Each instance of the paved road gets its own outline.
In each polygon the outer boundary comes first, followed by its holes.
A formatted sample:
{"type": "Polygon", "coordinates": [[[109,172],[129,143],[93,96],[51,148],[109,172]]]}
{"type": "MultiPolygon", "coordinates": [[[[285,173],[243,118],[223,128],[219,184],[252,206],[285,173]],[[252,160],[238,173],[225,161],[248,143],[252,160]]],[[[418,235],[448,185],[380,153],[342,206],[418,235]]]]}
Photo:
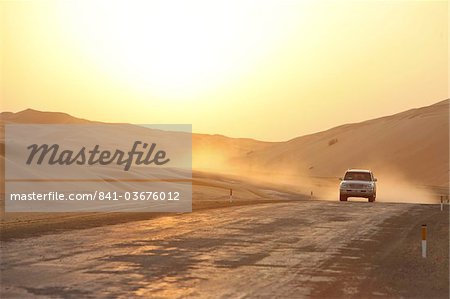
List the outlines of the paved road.
{"type": "MultiPolygon", "coordinates": [[[[380,241],[380,233],[387,220],[409,213],[415,205],[350,202],[346,203],[313,201],[301,201],[289,203],[265,204],[203,211],[189,214],[67,232],[7,242],[2,244],[2,298],[20,298],[35,297],[93,298],[112,297],[116,298],[155,297],[254,298],[348,297],[355,296],[390,297],[389,289],[377,289],[376,284],[367,284],[374,279],[371,274],[376,266],[370,258],[365,258],[372,248],[375,255],[388,255],[390,252],[376,252],[377,248],[384,248],[380,241]]],[[[386,250],[392,250],[392,246],[386,246],[386,250]]],[[[442,293],[448,297],[448,289],[442,293]]]]}

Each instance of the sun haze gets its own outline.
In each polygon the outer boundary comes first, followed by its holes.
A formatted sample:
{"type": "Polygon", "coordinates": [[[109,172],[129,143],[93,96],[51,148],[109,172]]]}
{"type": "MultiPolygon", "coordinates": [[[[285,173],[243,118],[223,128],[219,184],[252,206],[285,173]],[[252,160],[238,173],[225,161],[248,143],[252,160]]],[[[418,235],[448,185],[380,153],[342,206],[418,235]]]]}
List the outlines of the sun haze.
{"type": "Polygon", "coordinates": [[[194,132],[226,134],[235,137],[248,137],[266,140],[283,140],[345,123],[359,121],[433,103],[448,97],[448,2],[428,1],[195,1],[2,1],[1,6],[1,110],[16,111],[28,108],[66,112],[86,119],[113,122],[150,123],[192,123],[194,132]]]}

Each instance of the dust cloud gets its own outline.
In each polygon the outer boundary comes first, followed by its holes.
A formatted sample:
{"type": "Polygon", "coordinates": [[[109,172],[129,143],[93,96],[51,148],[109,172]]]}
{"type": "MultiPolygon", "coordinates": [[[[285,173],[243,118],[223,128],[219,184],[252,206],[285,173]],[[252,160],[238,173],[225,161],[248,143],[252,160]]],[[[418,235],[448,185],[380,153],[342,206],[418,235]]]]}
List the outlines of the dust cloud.
{"type": "MultiPolygon", "coordinates": [[[[234,164],[233,168],[229,168],[225,171],[227,163],[223,160],[216,159],[216,166],[220,165],[220,169],[212,170],[215,172],[237,176],[244,182],[255,183],[269,187],[275,187],[290,192],[297,193],[305,198],[310,198],[317,200],[338,201],[339,195],[339,177],[343,176],[345,169],[340,176],[332,177],[326,177],[310,176],[300,171],[301,167],[286,167],[265,171],[260,167],[254,167],[250,170],[246,164],[241,167],[234,164]]],[[[377,202],[402,203],[435,204],[440,203],[440,195],[447,195],[448,191],[441,188],[426,186],[411,181],[395,171],[377,170],[376,168],[372,168],[378,180],[377,185],[377,202]]],[[[367,199],[361,198],[349,198],[350,201],[367,201],[367,199]]],[[[212,154],[208,160],[214,159],[212,154]]]]}
{"type": "Polygon", "coordinates": [[[410,182],[400,176],[388,175],[379,176],[379,182],[377,182],[377,201],[382,202],[414,203],[427,204],[436,204],[440,202],[441,191],[431,187],[421,186],[410,182]]]}

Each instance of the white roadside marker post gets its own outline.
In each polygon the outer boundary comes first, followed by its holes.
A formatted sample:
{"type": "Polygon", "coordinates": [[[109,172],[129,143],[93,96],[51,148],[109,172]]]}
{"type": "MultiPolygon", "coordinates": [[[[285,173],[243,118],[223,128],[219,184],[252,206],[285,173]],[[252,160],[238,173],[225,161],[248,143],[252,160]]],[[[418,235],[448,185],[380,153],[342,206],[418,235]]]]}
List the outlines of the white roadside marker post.
{"type": "Polygon", "coordinates": [[[440,206],[442,212],[443,210],[443,197],[441,194],[440,199],[440,206]]]}
{"type": "Polygon", "coordinates": [[[232,201],[233,191],[230,187],[230,191],[229,198],[230,204],[232,201]]]}
{"type": "Polygon", "coordinates": [[[427,225],[425,224],[423,225],[422,226],[421,232],[422,238],[422,257],[425,258],[426,258],[427,252],[427,240],[426,242],[427,236],[427,225]]]}

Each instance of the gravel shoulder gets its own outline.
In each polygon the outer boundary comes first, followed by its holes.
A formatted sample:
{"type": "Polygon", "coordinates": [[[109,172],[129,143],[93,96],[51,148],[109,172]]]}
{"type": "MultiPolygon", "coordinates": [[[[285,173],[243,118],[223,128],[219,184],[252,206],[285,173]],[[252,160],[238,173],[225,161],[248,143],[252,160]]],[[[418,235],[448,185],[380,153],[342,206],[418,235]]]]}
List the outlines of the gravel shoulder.
{"type": "Polygon", "coordinates": [[[343,249],[343,253],[323,266],[331,268],[342,267],[347,274],[329,284],[322,284],[314,293],[314,297],[321,298],[426,298],[449,298],[449,211],[447,205],[444,211],[440,211],[438,205],[414,205],[399,215],[388,218],[379,226],[379,230],[372,239],[355,239],[343,249]],[[421,258],[421,224],[427,224],[427,258],[421,258]],[[346,253],[353,255],[353,259],[345,259],[346,253]]]}

